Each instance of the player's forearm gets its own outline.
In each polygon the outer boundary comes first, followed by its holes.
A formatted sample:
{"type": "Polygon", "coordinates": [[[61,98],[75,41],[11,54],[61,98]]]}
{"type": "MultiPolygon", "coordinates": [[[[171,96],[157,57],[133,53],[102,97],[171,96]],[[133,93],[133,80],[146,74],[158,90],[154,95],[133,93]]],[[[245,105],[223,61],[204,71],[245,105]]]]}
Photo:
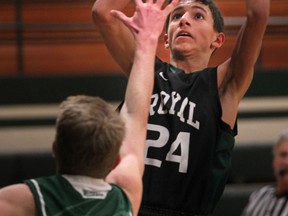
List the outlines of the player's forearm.
{"type": "Polygon", "coordinates": [[[268,20],[270,7],[270,0],[246,0],[247,14],[247,19],[240,30],[232,56],[231,61],[231,71],[230,75],[235,84],[235,88],[238,93],[239,101],[243,97],[251,83],[253,76],[255,64],[258,58],[261,49],[262,43],[266,28],[268,20]]]}
{"type": "Polygon", "coordinates": [[[238,56],[245,55],[246,51],[249,51],[247,65],[248,68],[251,62],[251,67],[254,66],[259,55],[263,39],[267,25],[270,12],[270,0],[246,0],[247,14],[247,21],[241,31],[240,35],[242,35],[239,44],[242,44],[242,50],[238,54],[238,56]]]}
{"type": "Polygon", "coordinates": [[[124,113],[122,113],[126,123],[127,134],[126,135],[128,138],[124,145],[121,148],[120,154],[123,159],[126,156],[133,155],[137,159],[140,173],[143,174],[144,170],[144,157],[143,159],[146,133],[147,129],[147,123],[152,91],[154,82],[154,66],[157,42],[156,39],[153,43],[152,40],[147,43],[144,41],[138,41],[137,47],[135,52],[134,63],[130,74],[125,97],[124,113]]]}
{"type": "MultiPolygon", "coordinates": [[[[134,58],[134,63],[130,75],[125,98],[128,112],[130,114],[135,113],[132,115],[137,115],[140,119],[148,115],[149,108],[150,104],[153,85],[154,77],[154,65],[157,46],[158,42],[158,38],[151,39],[148,37],[142,40],[138,40],[134,58]]],[[[143,124],[146,120],[144,119],[143,124]]]]}
{"type": "Polygon", "coordinates": [[[98,30],[101,35],[106,46],[113,58],[121,68],[124,73],[129,76],[133,62],[135,46],[135,41],[129,29],[120,21],[110,14],[111,10],[123,11],[129,4],[131,0],[96,0],[92,8],[92,16],[98,30]]]}

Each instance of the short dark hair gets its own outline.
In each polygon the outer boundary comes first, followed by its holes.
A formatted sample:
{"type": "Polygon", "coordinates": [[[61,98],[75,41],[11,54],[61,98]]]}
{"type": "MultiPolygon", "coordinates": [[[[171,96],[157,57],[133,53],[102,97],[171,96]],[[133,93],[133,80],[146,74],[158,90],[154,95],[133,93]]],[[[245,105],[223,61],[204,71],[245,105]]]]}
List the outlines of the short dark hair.
{"type": "MultiPolygon", "coordinates": [[[[213,27],[216,32],[224,32],[224,20],[222,15],[221,12],[216,4],[213,0],[195,0],[195,1],[203,4],[208,6],[212,14],[213,19],[214,23],[214,25],[213,27]]],[[[169,25],[170,13],[167,17],[165,25],[165,30],[167,33],[169,25]]]]}

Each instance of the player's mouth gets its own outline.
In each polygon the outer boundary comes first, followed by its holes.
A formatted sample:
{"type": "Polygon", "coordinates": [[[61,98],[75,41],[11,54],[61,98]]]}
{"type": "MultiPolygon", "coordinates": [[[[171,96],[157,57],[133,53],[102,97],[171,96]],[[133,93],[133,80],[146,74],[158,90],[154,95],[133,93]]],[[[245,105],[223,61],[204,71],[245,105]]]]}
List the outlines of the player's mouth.
{"type": "Polygon", "coordinates": [[[192,36],[189,32],[181,30],[181,31],[178,32],[176,36],[177,38],[182,37],[187,37],[192,38],[192,36]]]}

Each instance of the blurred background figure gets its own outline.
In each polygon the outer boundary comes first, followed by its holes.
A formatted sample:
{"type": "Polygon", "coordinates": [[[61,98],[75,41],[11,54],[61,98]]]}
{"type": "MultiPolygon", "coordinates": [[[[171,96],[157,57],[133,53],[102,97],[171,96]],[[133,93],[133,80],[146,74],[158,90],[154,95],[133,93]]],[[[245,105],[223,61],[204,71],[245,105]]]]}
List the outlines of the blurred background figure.
{"type": "Polygon", "coordinates": [[[251,215],[264,216],[276,215],[278,216],[283,215],[288,215],[288,162],[288,130],[286,130],[281,133],[277,142],[273,149],[273,161],[272,163],[276,180],[275,184],[265,186],[254,192],[250,195],[249,201],[242,215],[245,216],[253,216],[251,215]]]}

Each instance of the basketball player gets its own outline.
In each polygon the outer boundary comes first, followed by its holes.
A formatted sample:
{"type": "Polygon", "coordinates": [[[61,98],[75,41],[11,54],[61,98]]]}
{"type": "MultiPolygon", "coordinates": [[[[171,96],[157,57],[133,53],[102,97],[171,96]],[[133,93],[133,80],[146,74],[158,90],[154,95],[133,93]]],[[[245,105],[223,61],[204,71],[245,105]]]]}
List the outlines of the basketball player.
{"type": "Polygon", "coordinates": [[[25,184],[18,184],[6,187],[0,190],[0,215],[11,216],[20,216],[90,215],[122,216],[137,215],[142,196],[142,176],[144,169],[144,146],[147,128],[147,121],[153,83],[153,69],[158,39],[163,27],[167,15],[176,6],[176,0],[162,10],[163,1],[148,0],[144,3],[140,0],[135,0],[138,9],[132,18],[128,18],[118,11],[111,11],[111,13],[131,30],[136,40],[136,47],[134,61],[128,83],[125,99],[125,103],[119,115],[111,106],[99,98],[90,96],[76,96],[70,97],[61,104],[56,126],[56,137],[53,149],[55,155],[58,175],[28,180],[25,184]],[[119,154],[120,147],[120,163],[111,171],[119,154]]]}
{"type": "MultiPolygon", "coordinates": [[[[253,78],[254,66],[259,54],[269,15],[270,0],[243,0],[243,4],[246,3],[246,19],[240,31],[231,57],[217,67],[207,67],[212,54],[223,45],[225,39],[223,19],[219,10],[213,0],[180,0],[179,5],[173,10],[168,19],[166,35],[164,35],[165,47],[170,50],[170,62],[166,63],[157,57],[155,64],[155,83],[149,113],[147,137],[145,152],[145,163],[143,199],[139,215],[207,215],[212,214],[215,206],[222,195],[227,178],[235,136],[237,132],[237,112],[239,103],[245,94],[253,78]]],[[[123,10],[128,4],[130,0],[96,0],[92,9],[94,21],[103,37],[105,43],[111,54],[125,73],[129,76],[135,50],[135,41],[130,31],[108,12],[112,9],[123,10]]]]}

